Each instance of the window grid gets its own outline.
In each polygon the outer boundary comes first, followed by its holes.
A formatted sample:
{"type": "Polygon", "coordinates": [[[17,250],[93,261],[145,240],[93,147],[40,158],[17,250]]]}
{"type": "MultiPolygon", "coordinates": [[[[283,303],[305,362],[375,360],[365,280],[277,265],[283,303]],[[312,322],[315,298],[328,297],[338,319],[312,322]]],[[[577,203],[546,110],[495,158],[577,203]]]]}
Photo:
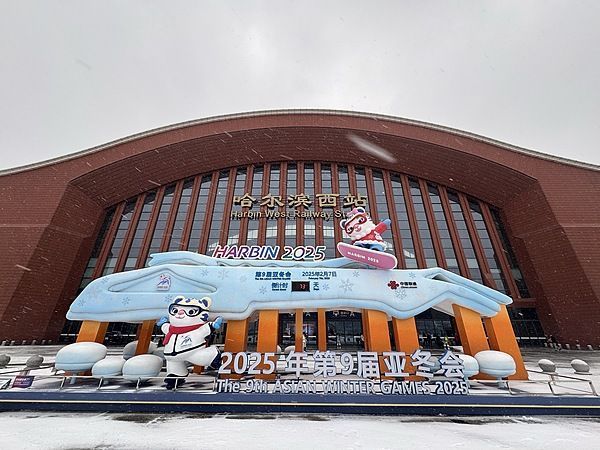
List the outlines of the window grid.
{"type": "MultiPolygon", "coordinates": [[[[244,195],[245,191],[245,187],[247,176],[247,168],[239,168],[236,172],[236,176],[233,195],[235,197],[240,197],[244,195]]],[[[229,230],[227,240],[227,245],[234,245],[238,243],[240,233],[241,223],[241,219],[234,219],[230,218],[229,223],[229,230]]]]}
{"type": "MultiPolygon", "coordinates": [[[[418,268],[418,263],[416,257],[416,253],[411,231],[410,221],[404,197],[401,179],[400,175],[392,174],[391,179],[393,199],[398,219],[398,227],[402,244],[404,261],[406,269],[414,269],[418,268]]],[[[396,256],[400,259],[400,254],[396,256]]]]}
{"type": "MultiPolygon", "coordinates": [[[[325,245],[325,258],[336,258],[336,251],[335,230],[336,222],[333,217],[329,220],[323,220],[322,231],[323,229],[323,245],[325,245]]],[[[332,169],[330,164],[322,164],[321,169],[321,193],[329,194],[333,193],[332,169]]],[[[327,212],[333,214],[335,208],[323,208],[321,209],[327,212]]]]}
{"type": "MultiPolygon", "coordinates": [[[[286,193],[287,197],[296,195],[297,191],[297,180],[298,174],[297,165],[293,163],[287,164],[287,180],[286,187],[287,191],[286,193]]],[[[285,228],[284,245],[296,246],[296,220],[285,220],[285,228]]],[[[285,202],[287,206],[287,198],[285,202]]]]}
{"type": "Polygon", "coordinates": [[[101,227],[99,231],[98,236],[85,270],[79,288],[79,292],[85,288],[92,280],[95,269],[110,226],[113,220],[115,213],[115,208],[111,207],[107,212],[101,227]]]}
{"type": "Polygon", "coordinates": [[[431,202],[434,215],[442,248],[447,270],[448,270],[460,275],[460,270],[457,257],[455,251],[454,246],[444,212],[442,201],[439,194],[438,188],[432,184],[427,184],[429,196],[431,202]]]}
{"type": "Polygon", "coordinates": [[[508,286],[500,267],[500,263],[493,247],[485,222],[480,205],[472,199],[469,199],[468,203],[478,236],[481,243],[486,261],[497,290],[504,293],[508,293],[508,286]]]}
{"type": "Polygon", "coordinates": [[[191,229],[190,234],[191,235],[188,244],[188,251],[198,252],[202,238],[204,223],[211,187],[212,179],[211,175],[204,175],[201,180],[201,184],[196,201],[196,206],[191,229]]]}
{"type": "Polygon", "coordinates": [[[418,181],[415,179],[409,178],[409,187],[416,218],[417,225],[425,259],[426,268],[435,267],[438,265],[436,257],[432,238],[429,225],[426,214],[421,191],[418,181]]]}
{"type": "Polygon", "coordinates": [[[211,255],[219,242],[220,238],[221,227],[223,220],[223,216],[227,199],[227,189],[229,178],[229,170],[225,171],[221,171],[218,179],[214,205],[212,213],[211,223],[208,232],[209,233],[206,254],[211,255]]]}
{"type": "MultiPolygon", "coordinates": [[[[390,218],[390,214],[387,202],[383,173],[380,171],[373,171],[372,174],[375,193],[376,206],[378,221],[380,222],[386,219],[390,218]]],[[[381,237],[388,243],[387,251],[394,253],[393,240],[390,229],[381,237]]]]}
{"type": "Polygon", "coordinates": [[[146,264],[150,259],[152,254],[160,251],[161,244],[167,224],[167,222],[172,205],[176,186],[176,184],[172,184],[166,187],[162,202],[160,207],[156,224],[152,233],[152,237],[150,242],[149,249],[146,259],[146,264]]]}
{"type": "Polygon", "coordinates": [[[146,194],[136,229],[123,270],[126,271],[134,269],[136,266],[137,260],[142,248],[144,237],[153,209],[156,197],[156,189],[146,194]]]}
{"type": "MultiPolygon", "coordinates": [[[[253,198],[260,200],[262,193],[262,187],[264,172],[264,166],[255,166],[253,175],[252,184],[252,188],[250,194],[253,198]]],[[[258,241],[259,223],[261,222],[258,220],[249,220],[248,224],[247,245],[257,245],[258,241]]],[[[258,208],[251,208],[250,211],[258,211],[258,208]]]]}
{"type": "MultiPolygon", "coordinates": [[[[503,273],[499,255],[493,246],[492,237],[499,240],[521,298],[529,298],[529,294],[497,210],[490,208],[474,199],[467,199],[463,206],[457,192],[448,191],[448,204],[441,197],[439,187],[432,183],[420,183],[428,189],[422,189],[418,179],[406,177],[396,173],[389,173],[391,192],[386,191],[385,171],[378,169],[340,165],[322,164],[319,171],[315,171],[315,163],[294,164],[272,163],[268,182],[263,193],[264,166],[254,167],[252,179],[248,179],[248,170],[245,166],[236,170],[235,182],[231,187],[232,195],[243,195],[249,185],[251,195],[257,199],[253,209],[257,212],[262,195],[269,193],[274,196],[280,195],[282,167],[286,170],[285,188],[287,197],[298,193],[298,179],[301,175],[305,181],[302,191],[312,202],[308,210],[318,210],[315,186],[320,184],[320,193],[338,193],[338,207],[341,211],[343,199],[350,192],[374,199],[374,215],[382,220],[393,215],[389,208],[394,206],[406,269],[418,267],[414,237],[419,236],[427,268],[444,263],[437,261],[430,224],[425,209],[423,194],[431,204],[434,218],[444,259],[449,270],[459,273],[457,258],[460,252],[464,254],[470,278],[479,283],[483,282],[481,267],[488,268],[498,290],[508,292],[507,273],[503,273]],[[465,214],[470,214],[476,235],[470,236],[465,214]],[[485,259],[478,262],[475,245],[482,250],[485,259]],[[459,242],[453,241],[450,229],[455,227],[459,242]],[[408,181],[408,190],[403,191],[402,179],[408,181]],[[407,206],[414,206],[414,218],[409,217],[411,209],[407,206]],[[417,225],[417,235],[411,228],[412,223],[417,225]],[[372,174],[372,191],[367,187],[372,174]],[[385,193],[393,195],[388,202],[385,193]],[[303,173],[298,173],[299,167],[303,167],[303,173]],[[331,178],[337,172],[337,181],[331,178]],[[447,221],[452,218],[453,227],[447,221]],[[320,179],[314,180],[318,172],[320,179]],[[449,205],[450,211],[443,211],[449,205]]],[[[200,176],[196,199],[192,199],[195,178],[188,178],[179,182],[182,190],[177,210],[172,212],[176,183],[165,186],[161,202],[158,190],[148,191],[141,202],[135,197],[108,211],[89,259],[81,281],[81,288],[86,287],[96,272],[105,275],[114,272],[118,261],[124,261],[123,271],[142,266],[138,260],[158,250],[166,232],[166,223],[171,213],[174,225],[169,250],[176,250],[188,239],[188,250],[198,251],[204,233],[211,253],[219,238],[227,203],[233,200],[226,198],[230,170],[220,172],[217,183],[211,183],[212,173],[200,176]],[[213,184],[217,190],[210,227],[206,228],[204,222],[213,184]],[[189,218],[188,237],[184,228],[193,200],[196,204],[193,217],[189,218]],[[126,238],[131,239],[130,249],[123,249],[126,238]],[[148,230],[154,215],[157,220],[153,230],[148,230]],[[137,213],[139,218],[134,225],[132,221],[137,213]],[[117,218],[115,210],[123,213],[117,218]],[[113,230],[109,239],[109,228],[113,230]]],[[[327,247],[326,258],[335,257],[336,231],[337,222],[323,221],[323,241],[327,247]]],[[[297,220],[280,219],[279,231],[285,229],[285,235],[279,238],[288,245],[296,245],[297,220]]],[[[264,225],[267,245],[276,245],[278,236],[277,219],[268,219],[264,225]]],[[[304,241],[306,245],[316,245],[315,219],[304,220],[304,241]]],[[[228,244],[237,244],[240,231],[240,219],[229,220],[228,244]]],[[[260,220],[248,220],[248,245],[257,244],[260,220]]],[[[278,210],[293,210],[282,196],[285,206],[278,210]]]]}
{"type": "MultiPolygon", "coordinates": [[[[271,164],[269,178],[269,190],[267,194],[275,196],[279,195],[280,172],[280,168],[279,164],[271,164]]],[[[278,219],[268,219],[266,223],[265,245],[277,245],[278,223],[278,219]]],[[[271,209],[264,207],[264,211],[272,211],[274,212],[279,211],[279,207],[276,206],[271,209]]]]}
{"type": "Polygon", "coordinates": [[[447,192],[452,214],[458,233],[461,247],[462,247],[470,274],[470,278],[478,283],[483,284],[483,279],[480,267],[476,257],[474,248],[463,213],[463,210],[459,200],[458,194],[448,190],[447,192]]]}
{"type": "MultiPolygon", "coordinates": [[[[315,184],[315,171],[314,164],[310,163],[304,163],[304,192],[309,198],[312,203],[310,209],[313,209],[315,204],[315,190],[314,186],[315,184]]],[[[304,245],[309,246],[316,246],[316,223],[314,219],[304,220],[304,245]]],[[[301,209],[305,211],[305,208],[301,209]]]]}
{"type": "Polygon", "coordinates": [[[168,250],[169,251],[179,250],[183,239],[183,232],[187,215],[190,205],[194,182],[194,178],[185,180],[182,191],[170,239],[168,250]]]}
{"type": "Polygon", "coordinates": [[[511,271],[511,274],[514,280],[521,298],[530,298],[530,294],[528,288],[518,264],[514,251],[510,244],[505,228],[500,218],[499,212],[493,208],[489,208],[500,241],[511,271]]]}
{"type": "Polygon", "coordinates": [[[117,230],[109,251],[108,256],[103,269],[102,276],[113,273],[128,230],[129,228],[137,200],[135,197],[127,200],[124,209],[119,220],[120,220],[117,230]]]}

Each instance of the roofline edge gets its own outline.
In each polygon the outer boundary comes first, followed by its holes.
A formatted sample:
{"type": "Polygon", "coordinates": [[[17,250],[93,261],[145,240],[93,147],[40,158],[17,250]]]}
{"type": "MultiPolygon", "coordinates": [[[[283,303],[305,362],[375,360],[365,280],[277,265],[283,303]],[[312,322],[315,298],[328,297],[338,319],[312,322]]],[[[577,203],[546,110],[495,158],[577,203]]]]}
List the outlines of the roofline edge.
{"type": "Polygon", "coordinates": [[[514,152],[550,161],[596,171],[600,171],[600,165],[593,164],[558,156],[546,154],[538,151],[527,149],[473,133],[427,122],[382,114],[341,110],[315,109],[278,109],[272,110],[252,111],[206,117],[155,128],[118,139],[90,148],[53,158],[8,169],[0,170],[0,176],[10,175],[64,162],[101,151],[111,147],[158,134],[182,128],[219,121],[270,115],[299,114],[315,114],[344,116],[373,119],[379,119],[408,125],[412,125],[453,134],[496,146],[514,152]]]}

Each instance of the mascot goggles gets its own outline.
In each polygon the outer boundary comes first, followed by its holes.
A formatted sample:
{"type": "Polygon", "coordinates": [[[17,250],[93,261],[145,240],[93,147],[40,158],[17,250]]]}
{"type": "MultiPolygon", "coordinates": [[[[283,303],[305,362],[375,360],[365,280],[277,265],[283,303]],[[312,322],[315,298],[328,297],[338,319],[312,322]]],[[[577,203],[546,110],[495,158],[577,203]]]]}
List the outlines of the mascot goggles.
{"type": "Polygon", "coordinates": [[[169,314],[172,315],[176,315],[179,310],[185,311],[183,312],[189,317],[194,317],[199,315],[202,311],[201,307],[195,306],[188,306],[177,304],[171,304],[169,307],[169,314]]]}
{"type": "Polygon", "coordinates": [[[351,233],[354,229],[354,225],[355,223],[362,224],[366,222],[367,220],[366,216],[363,214],[357,214],[352,217],[352,218],[348,220],[346,224],[344,224],[344,227],[347,233],[351,233]]]}

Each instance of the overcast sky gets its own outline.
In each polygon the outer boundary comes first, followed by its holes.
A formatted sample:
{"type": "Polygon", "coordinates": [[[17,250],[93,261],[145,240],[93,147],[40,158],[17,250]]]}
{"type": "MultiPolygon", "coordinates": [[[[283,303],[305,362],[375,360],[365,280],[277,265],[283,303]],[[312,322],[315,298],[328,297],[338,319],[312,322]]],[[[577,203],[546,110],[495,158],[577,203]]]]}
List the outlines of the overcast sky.
{"type": "Polygon", "coordinates": [[[268,109],[305,108],[339,109],[392,115],[453,127],[542,152],[600,165],[600,1],[586,1],[292,1],[44,1],[0,0],[0,168],[14,167],[82,150],[156,127],[217,115],[268,109]]]}

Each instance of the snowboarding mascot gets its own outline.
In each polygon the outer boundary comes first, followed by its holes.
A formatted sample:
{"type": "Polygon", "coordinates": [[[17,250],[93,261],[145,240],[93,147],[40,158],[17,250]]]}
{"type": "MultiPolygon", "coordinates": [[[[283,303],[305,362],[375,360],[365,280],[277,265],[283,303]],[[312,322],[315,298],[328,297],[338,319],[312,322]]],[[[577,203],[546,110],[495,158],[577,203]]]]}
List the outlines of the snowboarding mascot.
{"type": "MultiPolygon", "coordinates": [[[[185,378],[188,374],[187,363],[219,369],[221,359],[221,355],[217,347],[211,345],[214,331],[220,329],[222,324],[222,318],[218,317],[214,322],[208,322],[209,312],[212,301],[208,296],[200,299],[177,296],[168,309],[169,317],[161,319],[159,323],[163,322],[161,329],[165,336],[163,340],[165,357],[167,366],[167,376],[165,380],[167,389],[173,389],[177,378],[185,378]]],[[[182,385],[182,379],[177,383],[182,385]]]]}
{"type": "Polygon", "coordinates": [[[340,226],[351,240],[353,245],[370,250],[379,251],[385,251],[387,248],[387,243],[382,239],[381,234],[389,228],[391,223],[390,219],[386,219],[378,224],[375,225],[370,217],[366,212],[364,208],[359,207],[353,209],[346,214],[346,218],[340,222],[340,226]]]}

